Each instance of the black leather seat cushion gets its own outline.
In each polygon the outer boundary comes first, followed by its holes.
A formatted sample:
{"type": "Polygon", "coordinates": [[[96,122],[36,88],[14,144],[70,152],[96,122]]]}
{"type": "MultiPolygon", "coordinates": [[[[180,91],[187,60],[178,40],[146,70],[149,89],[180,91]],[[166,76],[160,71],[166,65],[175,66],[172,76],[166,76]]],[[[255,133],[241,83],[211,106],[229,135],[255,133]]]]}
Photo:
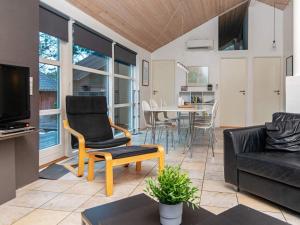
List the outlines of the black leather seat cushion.
{"type": "MultiPolygon", "coordinates": [[[[102,152],[108,152],[112,154],[112,158],[115,159],[124,158],[133,156],[142,155],[146,154],[153,153],[157,152],[157,148],[155,147],[134,146],[123,146],[121,147],[117,147],[105,150],[105,151],[102,152]]],[[[93,152],[98,151],[93,149],[94,150],[90,150],[87,152],[93,152]]],[[[99,158],[102,156],[98,156],[99,158]]]]}
{"type": "Polygon", "coordinates": [[[237,156],[237,163],[238,169],[243,171],[263,177],[290,185],[296,187],[300,188],[300,152],[291,152],[271,151],[269,150],[265,152],[239,153],[237,156]]]}
{"type": "MultiPolygon", "coordinates": [[[[131,139],[127,137],[120,137],[122,138],[108,139],[110,140],[100,141],[88,141],[88,139],[85,143],[85,147],[88,148],[95,148],[99,149],[104,148],[109,148],[118,146],[127,144],[131,139]]],[[[74,146],[74,148],[78,148],[78,143],[75,143],[74,146]]]]}

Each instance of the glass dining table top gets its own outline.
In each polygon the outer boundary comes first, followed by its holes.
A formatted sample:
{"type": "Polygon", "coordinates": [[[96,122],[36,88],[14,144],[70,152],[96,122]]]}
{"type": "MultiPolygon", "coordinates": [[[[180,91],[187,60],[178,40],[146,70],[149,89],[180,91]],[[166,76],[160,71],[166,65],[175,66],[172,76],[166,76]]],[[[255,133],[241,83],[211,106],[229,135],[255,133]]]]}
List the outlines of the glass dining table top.
{"type": "Polygon", "coordinates": [[[206,105],[198,105],[196,106],[191,107],[187,107],[169,106],[165,106],[154,108],[149,109],[145,109],[145,111],[152,112],[189,112],[191,113],[196,112],[194,113],[200,112],[204,112],[210,110],[210,107],[206,105]]]}

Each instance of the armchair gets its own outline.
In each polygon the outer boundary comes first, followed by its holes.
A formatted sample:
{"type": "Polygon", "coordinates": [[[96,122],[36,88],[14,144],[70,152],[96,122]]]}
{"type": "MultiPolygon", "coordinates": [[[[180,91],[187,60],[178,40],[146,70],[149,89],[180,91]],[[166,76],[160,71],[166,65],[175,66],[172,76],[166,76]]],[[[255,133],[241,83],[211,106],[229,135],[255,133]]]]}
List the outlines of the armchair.
{"type": "Polygon", "coordinates": [[[113,166],[125,165],[134,162],[136,163],[136,170],[141,170],[141,161],[154,158],[158,158],[160,171],[164,166],[164,151],[162,147],[158,145],[151,145],[133,146],[131,140],[131,135],[129,131],[112,123],[112,121],[108,116],[106,97],[100,96],[66,96],[66,109],[68,120],[63,121],[64,128],[72,135],[71,143],[73,148],[78,148],[78,163],[77,176],[83,176],[85,160],[88,160],[88,180],[90,181],[94,179],[94,165],[95,161],[105,161],[106,165],[106,194],[111,196],[113,187],[113,166]],[[112,128],[119,130],[124,133],[124,137],[114,138],[112,128]]]}

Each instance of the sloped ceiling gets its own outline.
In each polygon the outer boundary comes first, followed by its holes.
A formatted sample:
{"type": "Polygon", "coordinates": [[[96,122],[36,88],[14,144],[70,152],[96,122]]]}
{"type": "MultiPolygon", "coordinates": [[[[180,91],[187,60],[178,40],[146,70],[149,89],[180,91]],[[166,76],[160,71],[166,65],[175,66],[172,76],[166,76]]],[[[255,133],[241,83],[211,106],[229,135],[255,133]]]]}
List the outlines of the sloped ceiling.
{"type": "MultiPolygon", "coordinates": [[[[209,20],[225,12],[230,9],[247,1],[248,0],[67,0],[72,4],[129,40],[151,52],[161,47],[182,35],[199,26],[209,20]]],[[[270,0],[260,0],[270,5],[270,0]]],[[[284,2],[288,0],[277,0],[276,1],[284,2]]]]}
{"type": "Polygon", "coordinates": [[[288,4],[290,0],[257,0],[261,2],[262,2],[271,6],[274,6],[274,2],[275,3],[275,7],[279,9],[284,10],[285,8],[288,4]]]}

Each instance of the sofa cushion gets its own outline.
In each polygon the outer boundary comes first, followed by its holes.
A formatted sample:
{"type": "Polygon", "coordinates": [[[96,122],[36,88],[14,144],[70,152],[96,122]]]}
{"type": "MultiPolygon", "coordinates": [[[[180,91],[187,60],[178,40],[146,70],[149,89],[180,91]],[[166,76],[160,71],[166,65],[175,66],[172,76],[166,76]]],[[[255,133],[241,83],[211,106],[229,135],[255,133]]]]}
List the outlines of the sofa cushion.
{"type": "Polygon", "coordinates": [[[290,185],[296,187],[300,188],[300,152],[292,152],[270,151],[265,152],[241,153],[237,154],[237,165],[238,169],[243,171],[263,177],[290,185]]]}
{"type": "Polygon", "coordinates": [[[272,115],[272,122],[282,121],[291,120],[300,120],[300,114],[292,113],[281,112],[277,112],[272,115]]]}
{"type": "Polygon", "coordinates": [[[287,120],[285,121],[278,121],[270,123],[266,123],[266,134],[267,132],[266,144],[265,148],[268,149],[274,150],[289,151],[300,151],[300,120],[287,120]]]}

